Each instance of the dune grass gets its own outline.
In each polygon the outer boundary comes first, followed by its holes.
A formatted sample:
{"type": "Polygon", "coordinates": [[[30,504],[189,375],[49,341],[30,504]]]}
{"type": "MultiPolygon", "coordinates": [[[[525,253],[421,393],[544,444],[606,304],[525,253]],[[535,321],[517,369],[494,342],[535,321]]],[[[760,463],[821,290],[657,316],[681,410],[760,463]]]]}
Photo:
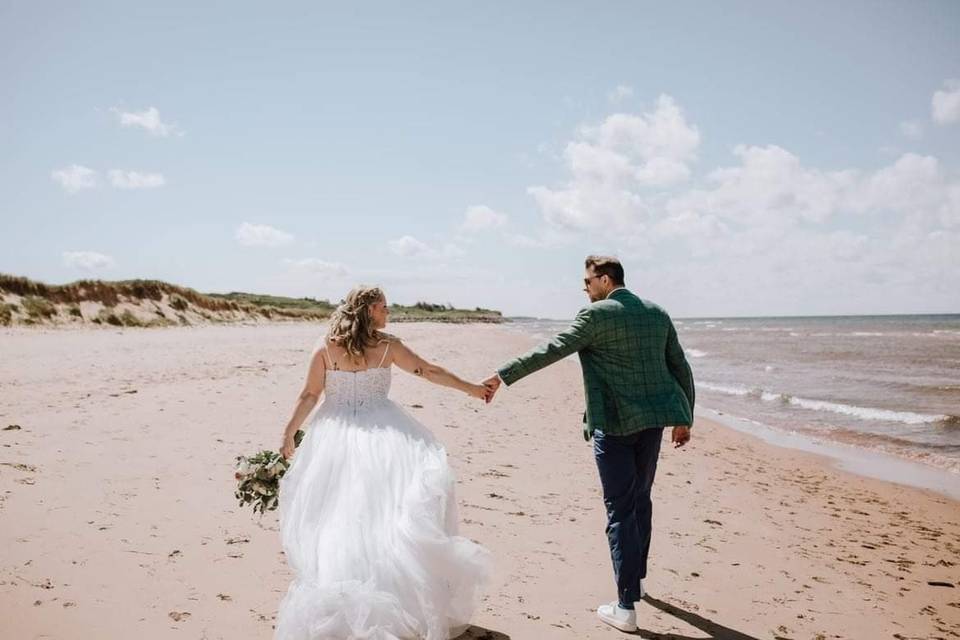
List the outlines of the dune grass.
{"type": "Polygon", "coordinates": [[[0,290],[26,297],[30,296],[44,299],[52,303],[78,303],[84,301],[92,301],[99,302],[107,307],[115,307],[120,301],[121,297],[137,300],[161,300],[164,294],[177,295],[194,306],[212,311],[236,311],[242,309],[237,302],[208,296],[192,289],[156,280],[135,280],[117,281],[81,280],[63,285],[49,285],[22,277],[0,273],[0,290]]]}
{"type": "Polygon", "coordinates": [[[7,326],[11,324],[13,319],[13,313],[19,310],[19,306],[14,304],[4,303],[0,303],[0,326],[7,326]]]}
{"type": "MultiPolygon", "coordinates": [[[[0,293],[10,293],[21,297],[28,325],[54,320],[62,308],[65,317],[82,317],[79,302],[98,302],[104,307],[91,322],[119,326],[167,326],[173,324],[191,325],[188,314],[194,314],[209,322],[220,323],[260,317],[274,320],[321,321],[330,317],[337,305],[327,300],[307,297],[299,298],[241,292],[203,294],[189,288],[155,280],[131,280],[117,281],[81,280],[62,285],[50,285],[23,277],[0,273],[0,293]],[[118,314],[112,310],[123,301],[138,304],[148,300],[153,301],[155,320],[142,320],[128,310],[118,314]],[[158,303],[164,299],[176,313],[177,322],[167,317],[158,303]]],[[[456,309],[452,306],[421,301],[409,306],[394,304],[390,305],[391,321],[482,322],[503,322],[502,315],[498,311],[480,308],[456,309]]],[[[0,307],[0,324],[12,324],[15,307],[0,307]]]]}
{"type": "Polygon", "coordinates": [[[57,307],[45,298],[35,295],[30,295],[22,298],[22,305],[27,314],[31,319],[40,320],[51,318],[57,314],[57,307]]]}

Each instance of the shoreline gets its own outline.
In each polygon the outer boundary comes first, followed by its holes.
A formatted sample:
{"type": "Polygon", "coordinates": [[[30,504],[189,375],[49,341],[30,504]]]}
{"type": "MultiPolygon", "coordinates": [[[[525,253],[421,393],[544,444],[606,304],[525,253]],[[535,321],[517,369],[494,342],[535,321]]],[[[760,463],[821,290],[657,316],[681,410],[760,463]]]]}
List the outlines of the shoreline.
{"type": "MultiPolygon", "coordinates": [[[[800,418],[792,415],[770,423],[753,416],[748,406],[735,409],[718,409],[710,405],[712,390],[737,395],[763,395],[763,400],[793,397],[735,383],[724,387],[697,377],[697,365],[699,358],[707,354],[696,349],[687,349],[699,393],[696,413],[712,417],[728,427],[778,446],[822,455],[838,468],[876,479],[886,479],[892,474],[898,483],[936,491],[960,501],[960,458],[946,454],[932,453],[891,435],[891,442],[884,442],[878,432],[860,431],[848,425],[840,427],[836,435],[830,429],[819,432],[795,428],[800,418]]],[[[801,405],[829,405],[828,410],[855,409],[868,413],[895,414],[893,418],[908,417],[954,419],[952,415],[930,416],[919,414],[917,409],[882,409],[837,405],[835,400],[810,400],[799,398],[801,405]]],[[[533,338],[539,344],[559,328],[543,325],[541,320],[528,320],[505,328],[533,338]]],[[[926,314],[911,317],[931,317],[926,314]]],[[[575,353],[570,359],[576,361],[575,353]]]]}
{"type": "Polygon", "coordinates": [[[861,477],[933,492],[955,501],[960,507],[960,475],[944,469],[885,452],[770,426],[752,419],[701,406],[695,409],[695,414],[730,429],[777,447],[811,454],[823,459],[823,464],[861,477]]]}

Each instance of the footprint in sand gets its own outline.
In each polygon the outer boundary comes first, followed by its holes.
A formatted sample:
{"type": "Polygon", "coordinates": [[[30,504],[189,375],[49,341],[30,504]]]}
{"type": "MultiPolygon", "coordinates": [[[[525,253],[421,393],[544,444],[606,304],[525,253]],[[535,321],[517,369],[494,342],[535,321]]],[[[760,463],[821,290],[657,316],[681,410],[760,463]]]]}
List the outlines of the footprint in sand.
{"type": "Polygon", "coordinates": [[[173,620],[178,622],[182,620],[185,620],[191,616],[191,614],[185,611],[181,612],[176,611],[172,611],[167,614],[173,620]]]}
{"type": "Polygon", "coordinates": [[[54,585],[49,578],[45,578],[42,582],[32,582],[21,577],[17,576],[20,579],[34,587],[36,587],[47,590],[54,589],[54,585]]]}
{"type": "Polygon", "coordinates": [[[37,467],[28,464],[4,462],[0,464],[0,465],[13,467],[15,470],[31,473],[37,473],[37,467]]]}

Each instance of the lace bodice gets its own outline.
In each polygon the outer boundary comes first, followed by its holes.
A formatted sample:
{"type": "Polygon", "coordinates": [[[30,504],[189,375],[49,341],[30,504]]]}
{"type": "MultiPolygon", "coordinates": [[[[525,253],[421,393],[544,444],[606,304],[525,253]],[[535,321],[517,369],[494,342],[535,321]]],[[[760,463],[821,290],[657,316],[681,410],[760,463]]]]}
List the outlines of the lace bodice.
{"type": "Polygon", "coordinates": [[[351,410],[355,412],[381,404],[387,400],[391,382],[390,367],[372,367],[368,369],[359,371],[327,370],[326,375],[324,404],[337,409],[351,410]]]}

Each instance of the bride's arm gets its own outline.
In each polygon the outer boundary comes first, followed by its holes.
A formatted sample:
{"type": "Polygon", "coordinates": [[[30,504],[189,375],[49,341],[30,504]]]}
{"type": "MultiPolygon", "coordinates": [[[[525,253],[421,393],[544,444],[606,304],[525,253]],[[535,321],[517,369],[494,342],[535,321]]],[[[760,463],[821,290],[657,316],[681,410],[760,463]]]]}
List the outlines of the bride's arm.
{"type": "Polygon", "coordinates": [[[480,399],[487,399],[488,391],[486,387],[470,383],[460,378],[451,372],[436,364],[426,361],[410,349],[400,341],[396,340],[391,343],[390,350],[392,357],[392,362],[405,371],[427,380],[432,383],[456,389],[480,399]]]}
{"type": "MultiPolygon", "coordinates": [[[[299,396],[292,415],[285,429],[283,436],[284,449],[289,443],[289,453],[292,454],[294,435],[317,403],[324,389],[326,366],[322,350],[318,349],[312,356],[305,384],[299,396]]],[[[280,453],[284,453],[284,457],[290,457],[282,448],[280,453]]]]}

